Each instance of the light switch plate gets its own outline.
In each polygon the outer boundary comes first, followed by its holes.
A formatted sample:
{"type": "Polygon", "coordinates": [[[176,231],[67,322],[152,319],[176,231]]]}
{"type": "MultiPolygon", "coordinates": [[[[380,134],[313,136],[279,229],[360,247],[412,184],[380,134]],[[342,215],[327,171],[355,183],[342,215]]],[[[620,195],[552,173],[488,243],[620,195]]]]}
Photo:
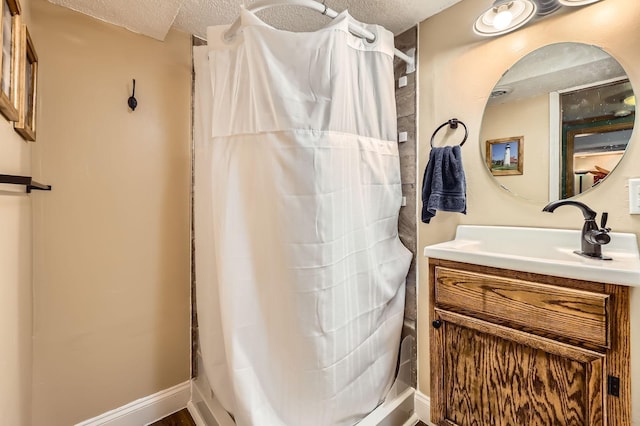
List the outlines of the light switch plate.
{"type": "Polygon", "coordinates": [[[402,143],[403,142],[407,142],[408,138],[408,132],[404,131],[398,133],[398,142],[402,143]]]}
{"type": "Polygon", "coordinates": [[[398,86],[399,88],[403,88],[403,87],[407,86],[408,82],[408,80],[407,76],[403,76],[399,78],[398,82],[398,86]]]}

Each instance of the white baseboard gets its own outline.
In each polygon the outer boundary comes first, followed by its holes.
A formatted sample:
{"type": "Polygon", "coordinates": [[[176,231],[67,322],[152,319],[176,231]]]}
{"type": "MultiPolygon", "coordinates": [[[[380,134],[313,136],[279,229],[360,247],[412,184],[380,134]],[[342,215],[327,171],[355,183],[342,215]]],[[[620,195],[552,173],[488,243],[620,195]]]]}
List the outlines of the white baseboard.
{"type": "Polygon", "coordinates": [[[188,401],[187,408],[189,412],[193,419],[196,426],[208,426],[206,422],[202,416],[199,410],[192,401],[188,401]]]}
{"type": "Polygon", "coordinates": [[[74,426],[134,426],[147,425],[176,412],[186,407],[191,397],[191,391],[190,380],[146,397],[141,398],[123,406],[77,424],[74,426]]]}
{"type": "Polygon", "coordinates": [[[419,419],[421,421],[427,424],[430,424],[430,398],[424,394],[417,390],[416,391],[414,397],[414,407],[415,413],[419,419]]]}

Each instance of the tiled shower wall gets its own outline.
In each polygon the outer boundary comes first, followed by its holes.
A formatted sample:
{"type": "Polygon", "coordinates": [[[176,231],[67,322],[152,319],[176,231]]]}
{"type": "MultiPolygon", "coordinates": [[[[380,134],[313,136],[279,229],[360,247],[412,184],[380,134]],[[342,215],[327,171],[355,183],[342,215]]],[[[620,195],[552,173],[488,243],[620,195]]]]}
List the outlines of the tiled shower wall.
{"type": "MultiPolygon", "coordinates": [[[[406,282],[405,317],[402,338],[409,337],[413,339],[411,359],[411,386],[416,388],[417,372],[416,333],[416,260],[417,245],[416,230],[417,226],[416,215],[416,115],[416,72],[406,74],[407,66],[403,61],[396,58],[394,62],[394,74],[396,82],[396,101],[398,121],[398,132],[407,132],[407,141],[399,143],[402,186],[403,195],[406,199],[406,205],[401,208],[399,219],[399,234],[403,243],[414,255],[406,282]],[[408,85],[398,89],[398,79],[406,75],[408,85]]],[[[196,378],[198,374],[197,352],[198,348],[198,327],[196,310],[194,248],[192,238],[192,378],[196,378]]],[[[397,48],[404,52],[412,48],[417,50],[417,26],[406,31],[395,38],[395,44],[397,48]]],[[[194,36],[193,41],[193,46],[207,44],[194,36]]]]}
{"type": "MultiPolygon", "coordinates": [[[[411,346],[411,383],[407,383],[416,389],[417,385],[417,343],[416,324],[417,313],[416,290],[417,228],[416,210],[417,165],[416,134],[416,88],[417,72],[407,73],[407,64],[396,57],[394,61],[394,75],[396,83],[396,102],[398,122],[398,133],[407,132],[407,140],[399,143],[402,190],[403,195],[406,199],[406,205],[401,208],[399,219],[399,236],[404,245],[414,254],[406,281],[406,291],[404,325],[402,335],[402,339],[409,337],[414,340],[411,346]],[[401,77],[407,77],[406,86],[399,88],[399,81],[401,77]]],[[[417,62],[417,27],[414,27],[395,37],[395,47],[405,53],[410,49],[415,49],[417,62]]]]}
{"type": "MultiPolygon", "coordinates": [[[[191,187],[192,191],[191,204],[191,320],[191,344],[192,348],[191,355],[191,378],[194,379],[198,377],[198,351],[199,347],[198,324],[196,306],[196,287],[195,264],[195,246],[194,215],[194,178],[195,180],[194,170],[195,158],[193,157],[195,153],[194,145],[193,132],[194,104],[195,98],[194,94],[195,86],[195,72],[193,58],[192,56],[192,95],[191,99],[192,123],[192,133],[191,137],[192,141],[192,178],[191,187]]],[[[192,47],[206,45],[206,41],[192,35],[192,47]]]]}

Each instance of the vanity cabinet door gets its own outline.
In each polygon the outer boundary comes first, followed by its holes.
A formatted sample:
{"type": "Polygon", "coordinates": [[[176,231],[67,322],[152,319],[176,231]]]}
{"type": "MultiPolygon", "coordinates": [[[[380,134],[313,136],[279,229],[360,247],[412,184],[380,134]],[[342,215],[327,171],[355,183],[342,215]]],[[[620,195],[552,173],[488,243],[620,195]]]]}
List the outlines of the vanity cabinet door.
{"type": "Polygon", "coordinates": [[[477,426],[525,425],[529,426],[568,425],[606,425],[605,354],[592,351],[435,307],[431,332],[432,422],[438,425],[477,426]]]}

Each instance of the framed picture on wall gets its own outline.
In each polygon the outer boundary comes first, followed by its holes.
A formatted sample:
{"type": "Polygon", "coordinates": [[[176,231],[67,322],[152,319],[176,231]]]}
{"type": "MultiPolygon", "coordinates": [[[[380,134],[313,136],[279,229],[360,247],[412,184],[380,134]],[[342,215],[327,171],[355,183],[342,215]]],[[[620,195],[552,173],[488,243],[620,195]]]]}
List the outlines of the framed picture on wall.
{"type": "Polygon", "coordinates": [[[38,59],[33,43],[26,25],[22,25],[20,47],[21,49],[19,69],[20,74],[19,83],[19,118],[14,124],[14,129],[27,141],[36,141],[36,120],[38,59]]]}
{"type": "Polygon", "coordinates": [[[492,174],[496,176],[507,175],[523,175],[523,147],[524,137],[521,136],[505,138],[486,141],[486,159],[488,167],[492,174]]]}
{"type": "Polygon", "coordinates": [[[2,46],[1,63],[0,84],[0,111],[9,121],[16,121],[19,117],[19,41],[21,26],[20,14],[21,10],[18,0],[0,0],[0,9],[1,13],[0,26],[0,43],[2,46]]]}

